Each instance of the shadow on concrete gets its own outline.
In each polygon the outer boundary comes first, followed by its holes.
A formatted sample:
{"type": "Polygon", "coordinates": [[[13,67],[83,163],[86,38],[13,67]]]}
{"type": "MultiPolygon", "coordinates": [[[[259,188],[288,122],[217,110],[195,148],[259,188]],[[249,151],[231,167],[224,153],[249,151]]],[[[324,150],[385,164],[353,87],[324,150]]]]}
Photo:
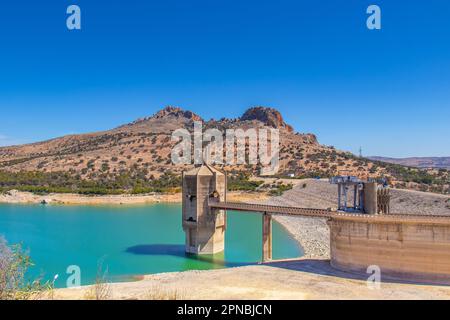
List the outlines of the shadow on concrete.
{"type": "Polygon", "coordinates": [[[208,263],[220,268],[221,267],[234,267],[245,266],[255,264],[253,263],[235,262],[229,261],[225,261],[224,252],[212,255],[201,255],[189,254],[185,252],[185,246],[176,244],[146,244],[144,245],[138,245],[126,248],[125,252],[137,255],[164,256],[173,256],[200,262],[208,263]]]}
{"type": "MultiPolygon", "coordinates": [[[[274,267],[310,273],[355,280],[367,281],[367,280],[371,274],[360,272],[352,272],[339,270],[331,266],[330,260],[320,259],[297,259],[293,260],[282,260],[265,263],[264,265],[274,267]]],[[[410,284],[419,285],[428,285],[449,286],[449,284],[445,284],[442,280],[422,280],[424,279],[412,280],[413,276],[409,275],[410,279],[406,278],[409,276],[402,277],[392,276],[388,276],[381,274],[381,282],[384,283],[410,284]]]]}

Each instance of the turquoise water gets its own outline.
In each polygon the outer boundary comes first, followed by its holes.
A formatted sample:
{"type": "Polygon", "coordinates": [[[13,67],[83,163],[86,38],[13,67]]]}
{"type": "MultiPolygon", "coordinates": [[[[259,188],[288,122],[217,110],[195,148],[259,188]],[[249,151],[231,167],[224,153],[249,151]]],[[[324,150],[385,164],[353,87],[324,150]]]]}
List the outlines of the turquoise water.
{"type": "MultiPolygon", "coordinates": [[[[81,268],[81,285],[94,283],[99,262],[103,260],[103,268],[108,270],[108,281],[125,281],[133,279],[137,275],[184,270],[221,268],[256,263],[261,260],[261,214],[228,212],[225,253],[215,255],[198,257],[184,254],[184,233],[181,226],[181,205],[158,204],[145,206],[54,206],[32,205],[0,205],[0,235],[4,236],[9,243],[21,243],[28,250],[35,264],[31,271],[33,275],[43,275],[47,279],[52,279],[55,274],[60,275],[55,284],[58,288],[65,285],[67,277],[66,270],[69,265],[76,265],[81,268]]],[[[301,249],[279,223],[273,222],[273,255],[275,259],[299,257],[302,253],[301,249]]]]}

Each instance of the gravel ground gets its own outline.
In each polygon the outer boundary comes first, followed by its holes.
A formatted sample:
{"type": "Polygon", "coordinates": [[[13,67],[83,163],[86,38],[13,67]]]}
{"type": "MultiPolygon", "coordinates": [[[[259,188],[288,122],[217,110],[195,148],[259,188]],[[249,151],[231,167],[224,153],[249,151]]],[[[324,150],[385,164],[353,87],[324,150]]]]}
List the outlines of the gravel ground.
{"type": "MultiPolygon", "coordinates": [[[[294,237],[303,247],[305,258],[329,258],[329,230],[325,219],[304,217],[274,216],[275,220],[282,224],[294,237]]],[[[265,201],[266,204],[310,208],[315,208],[324,209],[337,207],[337,186],[329,184],[328,180],[305,179],[295,185],[293,189],[286,192],[281,197],[275,197],[265,201]]],[[[391,213],[435,215],[450,215],[450,197],[447,195],[443,195],[406,190],[392,189],[391,213]]]]}
{"type": "MultiPolygon", "coordinates": [[[[113,299],[156,299],[160,300],[187,299],[204,299],[208,300],[237,299],[319,299],[323,300],[328,299],[399,299],[403,300],[410,299],[418,300],[427,299],[450,299],[450,286],[434,286],[423,284],[410,284],[397,281],[383,281],[378,289],[367,285],[367,275],[342,272],[332,268],[327,260],[316,260],[302,259],[294,261],[279,261],[268,264],[211,270],[165,273],[145,276],[141,281],[122,283],[114,283],[109,286],[110,294],[104,298],[113,299]]],[[[92,298],[93,286],[67,289],[58,289],[53,292],[53,299],[83,299],[92,298]]]]}

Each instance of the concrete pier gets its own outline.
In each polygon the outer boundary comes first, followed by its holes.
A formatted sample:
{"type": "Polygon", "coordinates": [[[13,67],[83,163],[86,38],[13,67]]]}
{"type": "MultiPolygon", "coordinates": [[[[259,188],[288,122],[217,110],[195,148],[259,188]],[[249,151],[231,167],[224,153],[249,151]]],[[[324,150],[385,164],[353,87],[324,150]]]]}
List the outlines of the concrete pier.
{"type": "Polygon", "coordinates": [[[270,214],[264,213],[262,216],[262,262],[267,262],[272,260],[272,217],[270,214]]]}

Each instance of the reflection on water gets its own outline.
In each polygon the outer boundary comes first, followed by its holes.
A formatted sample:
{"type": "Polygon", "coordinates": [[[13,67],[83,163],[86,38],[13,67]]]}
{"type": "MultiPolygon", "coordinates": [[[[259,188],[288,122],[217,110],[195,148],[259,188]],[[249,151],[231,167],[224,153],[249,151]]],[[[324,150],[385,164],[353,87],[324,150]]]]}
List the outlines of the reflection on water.
{"type": "Polygon", "coordinates": [[[162,244],[149,244],[147,245],[138,245],[127,248],[125,252],[132,253],[138,255],[145,255],[174,256],[192,260],[211,264],[217,267],[234,267],[248,265],[252,263],[234,262],[225,260],[225,251],[218,253],[214,254],[210,254],[198,255],[186,253],[184,245],[162,244]]]}

